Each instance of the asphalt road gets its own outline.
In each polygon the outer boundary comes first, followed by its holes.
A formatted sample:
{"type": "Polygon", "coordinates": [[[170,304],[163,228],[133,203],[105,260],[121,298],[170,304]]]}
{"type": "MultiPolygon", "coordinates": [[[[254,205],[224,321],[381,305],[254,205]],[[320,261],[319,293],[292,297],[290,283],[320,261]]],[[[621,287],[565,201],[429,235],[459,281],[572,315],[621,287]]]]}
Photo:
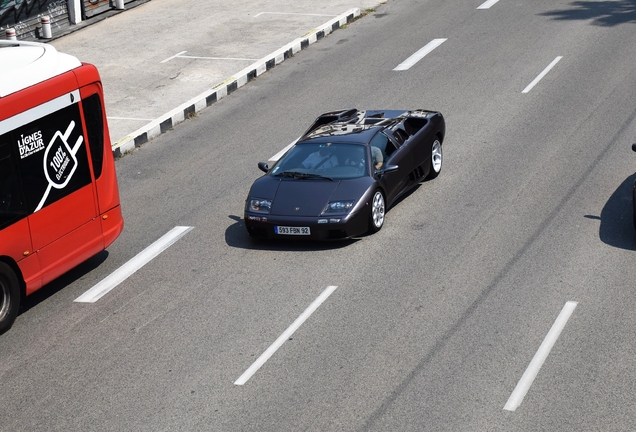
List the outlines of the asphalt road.
{"type": "Polygon", "coordinates": [[[631,430],[636,419],[635,393],[634,233],[631,202],[636,156],[630,149],[636,138],[635,2],[532,2],[501,0],[488,9],[477,9],[483,1],[456,2],[396,0],[328,37],[173,130],[116,162],[127,228],[111,248],[35,295],[12,329],[0,339],[0,430],[245,430],[496,431],[631,430]],[[260,172],[256,166],[296,138],[320,112],[343,108],[423,108],[443,111],[448,122],[442,175],[421,185],[388,212],[385,227],[377,234],[342,243],[254,242],[247,237],[241,217],[245,194],[260,172]],[[175,226],[194,227],[190,232],[98,301],[88,305],[72,301],[175,226]],[[516,409],[504,409],[565,305],[575,306],[516,409]],[[338,287],[242,386],[234,383],[328,287],[338,287]],[[447,39],[407,71],[392,70],[431,40],[447,39]],[[527,87],[559,56],[560,60],[525,94],[527,87]]]}

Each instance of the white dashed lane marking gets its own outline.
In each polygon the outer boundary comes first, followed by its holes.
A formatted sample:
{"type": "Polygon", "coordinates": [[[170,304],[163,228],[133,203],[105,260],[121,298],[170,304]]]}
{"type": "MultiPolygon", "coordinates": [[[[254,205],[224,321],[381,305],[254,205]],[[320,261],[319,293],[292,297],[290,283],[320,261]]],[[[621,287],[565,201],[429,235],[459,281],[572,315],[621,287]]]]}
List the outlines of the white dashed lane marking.
{"type": "Polygon", "coordinates": [[[75,302],[84,303],[94,303],[138,270],[168,248],[188,232],[194,227],[177,226],[145,249],[93,287],[76,299],[75,302]]]}
{"type": "Polygon", "coordinates": [[[477,9],[488,9],[498,2],[500,0],[488,0],[479,6],[477,9]]]}
{"type": "Polygon", "coordinates": [[[577,305],[577,302],[572,301],[568,301],[565,305],[533,358],[527,368],[505,405],[503,410],[511,411],[515,411],[520,405],[546,359],[559,336],[577,305]]]}
{"type": "Polygon", "coordinates": [[[523,93],[528,93],[546,74],[563,58],[562,56],[558,56],[525,88],[522,92],[523,93]]]}
{"type": "Polygon", "coordinates": [[[395,68],[392,70],[397,71],[404,71],[409,69],[418,62],[424,57],[438,47],[448,39],[443,38],[435,39],[430,42],[422,48],[416,52],[395,68]]]}
{"type": "Polygon", "coordinates": [[[335,290],[338,286],[329,286],[319,296],[279,337],[233,384],[237,385],[244,385],[260,368],[284,343],[311,315],[335,290]]]}

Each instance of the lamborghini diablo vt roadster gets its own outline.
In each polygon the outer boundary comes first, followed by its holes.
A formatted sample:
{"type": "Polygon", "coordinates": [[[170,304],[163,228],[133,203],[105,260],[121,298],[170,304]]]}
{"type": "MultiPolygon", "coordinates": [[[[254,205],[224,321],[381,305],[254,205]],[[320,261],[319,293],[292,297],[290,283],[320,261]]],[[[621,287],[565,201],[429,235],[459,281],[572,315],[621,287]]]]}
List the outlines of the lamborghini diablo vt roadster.
{"type": "Polygon", "coordinates": [[[423,180],[437,177],[442,170],[442,145],[445,134],[445,122],[441,112],[422,110],[388,110],[362,111],[351,109],[322,114],[286,153],[271,167],[262,161],[258,165],[266,174],[254,182],[245,203],[244,219],[248,234],[256,237],[317,239],[322,240],[345,239],[380,230],[384,224],[386,210],[400,197],[423,180]]]}

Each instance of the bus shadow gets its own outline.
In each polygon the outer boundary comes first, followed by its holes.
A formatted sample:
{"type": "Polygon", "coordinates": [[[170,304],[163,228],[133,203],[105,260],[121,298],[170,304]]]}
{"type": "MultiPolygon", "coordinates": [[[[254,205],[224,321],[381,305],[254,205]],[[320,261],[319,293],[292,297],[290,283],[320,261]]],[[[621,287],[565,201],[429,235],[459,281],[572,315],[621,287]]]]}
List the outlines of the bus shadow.
{"type": "Polygon", "coordinates": [[[27,297],[22,299],[18,315],[25,313],[56,294],[69,285],[80,279],[101,265],[108,258],[108,251],[104,250],[90,258],[56,279],[52,281],[27,297]]]}
{"type": "Polygon", "coordinates": [[[610,197],[602,209],[600,217],[589,215],[584,216],[589,219],[600,219],[599,236],[602,242],[606,244],[617,248],[629,250],[636,250],[636,236],[633,219],[633,206],[632,191],[636,174],[633,174],[623,181],[621,184],[610,197]]]}

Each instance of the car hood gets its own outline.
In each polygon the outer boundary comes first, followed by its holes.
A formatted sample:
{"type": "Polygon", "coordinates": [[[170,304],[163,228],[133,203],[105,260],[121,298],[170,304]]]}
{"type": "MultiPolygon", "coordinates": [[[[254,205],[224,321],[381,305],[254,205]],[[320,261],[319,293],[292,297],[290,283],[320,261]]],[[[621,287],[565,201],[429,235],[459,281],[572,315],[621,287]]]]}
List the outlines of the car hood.
{"type": "Polygon", "coordinates": [[[328,202],[330,197],[340,184],[340,182],[334,181],[306,180],[301,180],[295,181],[280,181],[278,189],[274,200],[272,206],[270,214],[275,215],[316,216],[322,212],[328,202]]]}
{"type": "Polygon", "coordinates": [[[270,215],[319,216],[329,201],[351,200],[358,201],[373,182],[370,178],[363,178],[337,181],[280,179],[269,176],[264,176],[257,180],[253,185],[250,193],[251,197],[269,199],[273,200],[270,215]]]}

